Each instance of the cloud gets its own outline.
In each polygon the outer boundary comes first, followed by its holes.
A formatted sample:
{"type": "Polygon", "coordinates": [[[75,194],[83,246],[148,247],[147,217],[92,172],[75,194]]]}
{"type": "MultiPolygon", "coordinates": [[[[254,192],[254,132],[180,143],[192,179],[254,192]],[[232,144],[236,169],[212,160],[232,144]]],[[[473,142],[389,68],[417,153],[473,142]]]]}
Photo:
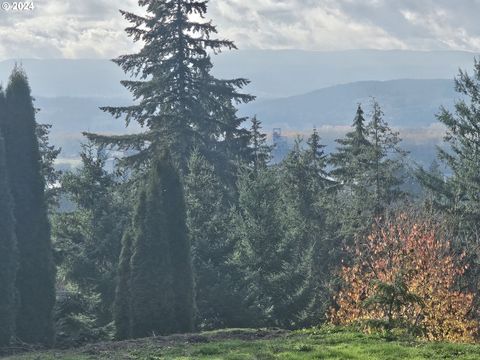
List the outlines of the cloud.
{"type": "MultiPolygon", "coordinates": [[[[218,25],[220,37],[232,39],[241,48],[328,50],[365,49],[463,50],[480,51],[480,24],[475,17],[480,11],[480,0],[400,0],[396,1],[386,0],[210,0],[208,16],[218,25]]],[[[127,24],[118,12],[118,8],[139,11],[136,0],[34,0],[35,11],[7,12],[0,10],[0,58],[40,58],[57,57],[78,58],[82,57],[101,58],[110,58],[136,49],[123,30],[127,24]]]]}

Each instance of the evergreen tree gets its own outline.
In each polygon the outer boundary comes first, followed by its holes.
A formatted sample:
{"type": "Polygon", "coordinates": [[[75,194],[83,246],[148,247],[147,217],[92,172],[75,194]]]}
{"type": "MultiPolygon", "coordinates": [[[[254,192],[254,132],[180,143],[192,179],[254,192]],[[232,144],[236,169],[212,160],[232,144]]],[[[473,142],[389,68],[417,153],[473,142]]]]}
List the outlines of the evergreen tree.
{"type": "MultiPolygon", "coordinates": [[[[13,200],[10,191],[10,186],[8,181],[5,152],[4,140],[0,131],[0,348],[9,344],[15,333],[15,282],[18,264],[15,230],[15,223],[13,215],[14,207],[13,200]]],[[[6,111],[5,106],[5,97],[2,89],[0,87],[0,121],[3,122],[6,111]]]]}
{"type": "Polygon", "coordinates": [[[350,186],[354,192],[362,192],[365,185],[364,175],[367,171],[370,164],[367,156],[371,153],[372,145],[368,139],[368,134],[366,126],[366,121],[364,117],[364,112],[360,104],[358,106],[352,127],[352,131],[347,133],[343,139],[336,140],[339,145],[336,152],[331,155],[331,162],[336,168],[331,172],[342,184],[350,186]]]}
{"type": "Polygon", "coordinates": [[[255,115],[251,121],[250,136],[250,144],[254,171],[257,171],[261,168],[265,168],[270,160],[271,156],[272,147],[267,145],[266,144],[267,138],[266,134],[262,132],[262,124],[260,120],[259,121],[255,115]]]}
{"type": "Polygon", "coordinates": [[[340,144],[336,153],[331,154],[331,162],[335,167],[332,173],[341,186],[337,201],[342,204],[340,208],[343,212],[342,234],[349,242],[354,237],[362,234],[369,229],[374,218],[382,214],[389,205],[401,198],[402,193],[399,188],[403,183],[403,159],[406,153],[400,149],[398,145],[401,140],[396,132],[392,131],[388,125],[383,119],[383,113],[377,102],[373,101],[373,111],[371,120],[367,125],[360,104],[353,125],[353,130],[346,134],[344,138],[336,141],[340,144]]]}
{"type": "Polygon", "coordinates": [[[259,170],[256,174],[249,170],[242,173],[239,180],[239,204],[233,215],[232,224],[232,236],[236,245],[236,251],[234,259],[242,274],[245,297],[245,306],[251,310],[253,315],[249,326],[275,326],[290,328],[297,326],[306,302],[306,280],[308,273],[309,261],[298,262],[300,244],[298,238],[289,233],[283,215],[288,209],[280,192],[279,178],[276,169],[268,168],[259,170]]]}
{"type": "Polygon", "coordinates": [[[372,153],[370,154],[372,158],[372,166],[369,173],[371,179],[374,186],[373,190],[375,209],[375,214],[381,214],[385,207],[392,203],[401,199],[403,194],[400,188],[404,181],[403,168],[403,164],[402,159],[407,153],[397,146],[400,142],[399,133],[392,131],[383,118],[383,113],[377,101],[375,99],[372,104],[373,109],[372,118],[367,127],[367,129],[372,146],[372,153]]]}
{"type": "Polygon", "coordinates": [[[239,274],[235,267],[229,263],[234,249],[234,244],[229,237],[229,214],[230,206],[227,200],[227,191],[216,174],[214,167],[199,152],[194,151],[189,161],[188,168],[188,173],[185,179],[185,187],[187,210],[187,221],[189,232],[192,242],[192,251],[195,279],[197,314],[197,324],[200,329],[214,329],[230,327],[241,327],[247,325],[249,316],[245,312],[242,302],[242,296],[239,292],[239,274]]]}
{"type": "Polygon", "coordinates": [[[328,286],[331,281],[334,263],[339,258],[335,253],[337,247],[334,241],[334,232],[329,226],[328,211],[333,199],[332,191],[335,187],[335,183],[331,179],[327,169],[327,157],[318,132],[315,128],[304,146],[302,138],[298,138],[293,149],[281,164],[279,169],[281,180],[281,192],[285,202],[287,210],[283,212],[282,222],[286,224],[287,234],[293,242],[297,244],[296,254],[299,267],[307,263],[306,280],[307,285],[305,292],[306,300],[300,321],[301,326],[317,324],[324,319],[327,308],[330,304],[328,286]]]}
{"type": "Polygon", "coordinates": [[[129,12],[121,11],[122,15],[132,24],[125,31],[136,41],[143,42],[143,47],[138,53],[121,56],[114,61],[127,73],[136,76],[135,80],[122,81],[122,83],[133,95],[138,104],[124,107],[108,107],[102,108],[117,118],[125,117],[127,124],[134,120],[147,129],[144,133],[119,136],[103,136],[90,134],[86,135],[101,145],[115,146],[123,150],[136,149],[134,153],[124,159],[126,165],[140,165],[150,160],[167,146],[180,165],[181,170],[185,170],[191,150],[196,147],[212,162],[222,164],[216,169],[223,171],[226,177],[233,172],[231,160],[239,156],[243,157],[247,155],[248,131],[240,127],[244,119],[236,116],[235,102],[247,102],[253,100],[252,96],[241,94],[237,91],[248,83],[246,79],[219,80],[211,74],[212,65],[210,54],[220,52],[223,48],[234,49],[235,45],[231,41],[215,39],[216,27],[209,22],[203,20],[207,11],[207,1],[175,0],[141,0],[138,4],[146,9],[146,15],[137,15],[129,12]]]}
{"type": "Polygon", "coordinates": [[[105,152],[95,148],[92,144],[84,144],[80,156],[83,165],[73,171],[65,173],[61,179],[62,187],[62,194],[75,205],[72,210],[60,212],[54,216],[53,227],[53,235],[61,269],[66,281],[76,286],[85,296],[98,296],[100,300],[95,310],[96,314],[97,326],[104,326],[112,321],[112,305],[115,298],[115,281],[121,247],[121,239],[129,217],[130,197],[130,192],[123,189],[126,185],[116,175],[109,172],[105,169],[108,158],[105,152]]]}
{"type": "MultiPolygon", "coordinates": [[[[480,230],[479,224],[480,214],[480,179],[478,172],[480,165],[480,130],[478,121],[480,114],[480,100],[478,96],[480,89],[480,62],[475,58],[473,74],[469,74],[465,71],[461,71],[455,80],[456,91],[464,97],[456,102],[454,113],[442,107],[437,119],[446,127],[445,143],[447,147],[439,149],[439,158],[442,162],[451,171],[451,176],[445,179],[443,175],[437,171],[429,172],[420,169],[419,175],[423,184],[432,194],[434,210],[439,210],[447,215],[447,220],[450,226],[456,249],[467,254],[467,260],[470,265],[466,273],[467,285],[472,292],[479,295],[480,283],[480,252],[478,247],[480,230]]],[[[476,296],[476,309],[480,308],[480,297],[476,296]]]]}
{"type": "Polygon", "coordinates": [[[478,234],[478,220],[480,216],[479,206],[480,202],[480,182],[477,170],[480,165],[480,131],[478,127],[478,115],[480,111],[480,101],[477,94],[480,88],[480,62],[475,59],[474,73],[471,77],[467,72],[461,71],[455,82],[457,92],[465,96],[465,100],[459,100],[455,105],[455,112],[452,113],[443,107],[437,119],[446,126],[447,132],[445,140],[450,149],[439,149],[439,157],[451,170],[453,174],[448,182],[448,186],[451,190],[450,194],[443,194],[450,202],[453,215],[458,219],[458,228],[474,234],[478,234]]]}
{"type": "Polygon", "coordinates": [[[181,185],[177,171],[172,164],[170,158],[165,155],[161,159],[155,160],[146,189],[141,192],[134,219],[132,253],[130,273],[131,313],[131,328],[133,337],[140,337],[154,334],[167,334],[175,332],[187,332],[192,330],[194,312],[193,278],[191,266],[190,245],[186,230],[184,200],[181,185]]]}
{"type": "Polygon", "coordinates": [[[56,207],[58,204],[58,199],[60,191],[58,185],[62,172],[59,170],[55,169],[55,161],[62,150],[49,143],[49,136],[50,130],[52,126],[48,124],[37,124],[36,132],[39,144],[41,159],[41,169],[45,182],[45,191],[48,205],[51,209],[56,207]]]}
{"type": "Polygon", "coordinates": [[[330,161],[334,168],[331,173],[340,186],[340,190],[335,201],[337,210],[337,214],[343,221],[340,231],[342,238],[349,242],[360,232],[366,231],[370,226],[373,205],[370,196],[370,189],[372,185],[367,174],[372,168],[371,155],[373,152],[373,147],[371,143],[368,139],[368,134],[363,108],[359,104],[352,126],[352,131],[348,132],[343,139],[337,139],[338,146],[336,152],[331,154],[330,161]]]}
{"type": "Polygon", "coordinates": [[[52,312],[55,301],[55,267],[53,261],[52,246],[50,236],[50,227],[47,216],[47,206],[44,191],[45,187],[40,165],[40,158],[39,146],[36,133],[35,111],[32,100],[30,88],[26,75],[20,68],[16,67],[11,75],[6,92],[7,117],[2,128],[5,137],[7,160],[7,171],[14,201],[14,216],[16,220],[16,234],[19,253],[19,268],[17,273],[16,284],[19,296],[16,320],[16,336],[23,341],[31,343],[42,343],[48,345],[52,343],[54,334],[53,327],[52,312]]]}

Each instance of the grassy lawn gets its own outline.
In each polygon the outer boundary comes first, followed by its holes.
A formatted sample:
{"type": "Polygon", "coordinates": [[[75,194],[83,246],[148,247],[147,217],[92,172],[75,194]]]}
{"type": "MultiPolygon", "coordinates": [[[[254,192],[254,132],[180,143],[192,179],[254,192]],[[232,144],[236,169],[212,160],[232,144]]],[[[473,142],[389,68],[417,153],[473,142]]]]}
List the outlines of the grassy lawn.
{"type": "Polygon", "coordinates": [[[388,341],[379,336],[362,334],[344,329],[326,329],[296,332],[244,330],[235,330],[211,332],[195,335],[161,337],[123,342],[96,344],[69,351],[52,351],[40,353],[32,353],[6,358],[10,360],[39,360],[62,359],[76,360],[97,359],[139,359],[143,360],[176,359],[216,359],[239,360],[302,359],[380,359],[384,360],[393,359],[468,359],[475,360],[480,359],[480,345],[473,345],[388,341]]]}

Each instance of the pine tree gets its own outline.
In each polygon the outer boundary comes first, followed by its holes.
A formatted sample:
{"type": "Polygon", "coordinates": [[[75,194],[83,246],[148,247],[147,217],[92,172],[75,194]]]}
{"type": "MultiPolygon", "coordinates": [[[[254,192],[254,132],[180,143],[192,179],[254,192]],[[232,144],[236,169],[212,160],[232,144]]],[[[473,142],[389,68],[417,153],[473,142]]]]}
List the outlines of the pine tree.
{"type": "Polygon", "coordinates": [[[55,267],[53,261],[52,246],[50,236],[50,227],[47,215],[47,206],[44,191],[44,180],[41,174],[39,145],[36,135],[35,111],[32,100],[30,88],[26,75],[20,68],[16,67],[10,77],[6,93],[7,118],[3,125],[3,132],[5,137],[7,160],[7,170],[14,202],[14,214],[16,221],[16,234],[20,260],[16,281],[19,299],[16,323],[16,336],[23,341],[31,343],[42,343],[48,345],[52,343],[54,333],[53,329],[52,312],[55,301],[55,267]]]}
{"type": "Polygon", "coordinates": [[[372,118],[367,127],[370,140],[373,147],[371,155],[372,159],[372,167],[369,173],[374,185],[373,189],[375,209],[375,214],[381,214],[385,207],[392,203],[401,199],[403,194],[400,187],[404,181],[402,160],[406,153],[398,146],[401,140],[398,132],[393,132],[383,118],[383,112],[377,101],[374,98],[372,105],[373,109],[372,118]]]}
{"type": "Polygon", "coordinates": [[[354,236],[359,236],[369,229],[374,218],[381,215],[389,205],[401,198],[402,193],[400,187],[404,180],[401,176],[404,172],[403,165],[403,159],[406,154],[398,145],[401,140],[396,132],[392,131],[388,125],[383,119],[383,113],[377,102],[373,101],[373,109],[372,118],[367,125],[360,104],[353,125],[353,130],[346,134],[344,138],[336,141],[340,144],[335,153],[331,154],[331,162],[335,167],[332,173],[341,186],[337,201],[342,204],[339,208],[343,213],[344,221],[342,227],[343,236],[350,242],[354,236]]]}
{"type": "MultiPolygon", "coordinates": [[[[475,294],[479,294],[480,284],[480,252],[478,246],[480,229],[479,225],[480,213],[480,178],[478,172],[480,165],[480,130],[478,121],[480,112],[480,100],[478,96],[480,89],[480,61],[475,58],[473,74],[461,70],[455,81],[455,89],[463,98],[456,102],[454,113],[442,107],[437,119],[446,127],[445,148],[439,148],[438,157],[449,170],[452,175],[446,178],[437,171],[429,172],[421,170],[419,176],[423,184],[429,191],[433,200],[434,210],[439,210],[445,214],[454,239],[453,244],[456,250],[467,254],[467,260],[470,266],[466,273],[467,283],[468,288],[475,294]]],[[[476,296],[476,308],[480,309],[480,298],[476,296]]]]}
{"type": "Polygon", "coordinates": [[[136,42],[143,42],[143,47],[138,53],[121,56],[114,61],[127,73],[136,76],[135,80],[122,81],[122,83],[133,95],[138,104],[124,107],[106,107],[102,109],[117,118],[125,116],[127,125],[134,120],[147,129],[144,133],[119,136],[103,136],[91,134],[86,135],[101,145],[115,146],[123,150],[135,149],[134,154],[126,157],[123,162],[127,165],[137,165],[144,164],[160,153],[167,145],[172,155],[179,162],[181,170],[185,170],[192,148],[198,148],[210,161],[223,164],[217,168],[227,174],[233,173],[231,160],[247,155],[248,131],[240,127],[245,119],[236,117],[235,102],[247,102],[253,100],[252,96],[241,94],[237,91],[249,83],[246,79],[219,80],[211,74],[212,65],[210,54],[220,52],[223,48],[234,49],[235,45],[231,41],[215,39],[216,27],[204,20],[207,10],[207,1],[175,0],[141,0],[138,4],[146,9],[146,15],[137,15],[129,12],[121,11],[122,15],[132,24],[125,31],[136,42]]]}
{"type": "Polygon", "coordinates": [[[347,133],[343,139],[338,139],[337,142],[340,146],[338,147],[336,152],[331,155],[331,162],[335,167],[332,173],[342,184],[351,186],[353,191],[362,191],[361,187],[365,185],[363,177],[369,167],[368,154],[371,153],[372,145],[368,139],[368,135],[366,127],[366,121],[364,117],[364,112],[360,104],[358,106],[356,114],[352,127],[352,131],[347,133]]]}
{"type": "Polygon", "coordinates": [[[449,193],[444,193],[445,200],[449,201],[454,216],[459,221],[458,228],[473,234],[478,234],[478,220],[480,216],[480,190],[480,182],[477,169],[480,165],[480,131],[478,127],[478,115],[480,111],[480,101],[477,94],[480,88],[480,62],[475,60],[473,77],[466,72],[461,71],[455,82],[457,92],[466,97],[465,101],[460,99],[455,105],[455,112],[452,113],[443,107],[437,119],[448,128],[445,140],[450,149],[439,149],[439,157],[451,170],[453,174],[448,181],[449,193]]]}
{"type": "Polygon", "coordinates": [[[99,296],[99,301],[95,309],[97,324],[101,328],[112,321],[112,307],[115,296],[115,280],[121,248],[121,239],[130,217],[130,205],[131,201],[130,188],[126,191],[122,182],[116,175],[106,170],[107,153],[96,148],[90,144],[83,144],[80,156],[82,165],[72,171],[65,173],[61,179],[63,196],[74,204],[73,211],[66,211],[56,214],[53,219],[53,235],[62,273],[67,281],[75,286],[86,296],[99,296]]]}
{"type": "Polygon", "coordinates": [[[340,230],[341,237],[345,239],[347,242],[351,242],[353,237],[359,235],[358,233],[369,229],[372,214],[371,209],[373,205],[369,196],[370,192],[371,184],[367,175],[368,171],[372,168],[371,155],[373,151],[373,147],[368,139],[368,135],[364,113],[361,105],[359,105],[352,126],[352,131],[348,132],[343,139],[337,139],[338,146],[336,152],[331,154],[330,161],[334,168],[331,173],[340,186],[340,190],[335,201],[335,206],[337,209],[337,215],[343,219],[340,230]],[[340,210],[342,214],[338,214],[340,210]]]}
{"type": "Polygon", "coordinates": [[[194,306],[193,297],[193,279],[191,266],[190,245],[187,234],[185,220],[185,211],[183,194],[178,174],[169,157],[165,155],[160,159],[155,161],[145,190],[141,192],[134,219],[131,266],[130,271],[131,317],[132,337],[148,336],[154,334],[166,334],[191,331],[193,326],[194,306]]]}
{"type": "Polygon", "coordinates": [[[318,132],[315,128],[304,146],[303,138],[298,138],[293,149],[280,165],[279,170],[281,181],[281,191],[286,208],[282,215],[282,222],[286,224],[287,234],[293,243],[297,244],[296,254],[299,267],[309,265],[305,270],[306,289],[304,291],[305,300],[302,313],[298,325],[307,326],[317,324],[325,318],[325,312],[330,304],[328,286],[331,281],[334,267],[339,257],[335,254],[338,245],[334,241],[334,232],[329,223],[329,207],[333,202],[334,191],[336,184],[331,178],[327,168],[327,157],[318,132]]]}
{"type": "Polygon", "coordinates": [[[306,280],[308,274],[309,260],[299,261],[299,239],[288,230],[284,215],[288,210],[280,191],[279,177],[276,169],[267,168],[259,170],[256,174],[252,170],[247,170],[242,173],[239,180],[239,201],[238,208],[233,211],[231,235],[237,245],[234,260],[243,275],[242,283],[245,295],[245,306],[251,310],[253,314],[249,326],[275,326],[290,328],[297,326],[306,302],[305,296],[306,280]]]}
{"type": "Polygon", "coordinates": [[[265,168],[268,164],[271,158],[271,152],[273,147],[266,145],[267,138],[266,134],[262,132],[262,125],[261,121],[257,119],[257,116],[254,116],[251,121],[250,136],[250,144],[252,156],[252,160],[254,171],[257,171],[261,168],[265,168]]]}
{"type": "Polygon", "coordinates": [[[62,150],[50,144],[49,139],[50,130],[53,125],[45,124],[37,124],[36,132],[39,144],[41,159],[41,169],[45,184],[45,191],[48,205],[49,205],[51,211],[58,206],[58,199],[60,191],[58,185],[62,172],[55,168],[55,162],[62,150]]]}
{"type": "MultiPolygon", "coordinates": [[[[15,333],[15,283],[18,264],[18,258],[15,233],[15,223],[13,215],[14,207],[13,200],[10,191],[10,186],[8,181],[4,141],[0,131],[0,348],[9,344],[15,333]]],[[[3,123],[5,112],[5,97],[2,89],[0,87],[0,123],[3,123]]]]}

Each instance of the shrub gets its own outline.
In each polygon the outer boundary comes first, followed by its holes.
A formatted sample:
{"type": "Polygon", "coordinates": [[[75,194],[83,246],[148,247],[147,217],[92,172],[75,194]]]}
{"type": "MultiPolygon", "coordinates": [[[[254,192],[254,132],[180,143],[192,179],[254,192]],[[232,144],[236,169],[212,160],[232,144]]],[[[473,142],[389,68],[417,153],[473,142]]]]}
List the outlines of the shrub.
{"type": "Polygon", "coordinates": [[[444,239],[438,225],[430,221],[419,221],[402,214],[391,221],[382,222],[378,221],[370,235],[356,244],[353,265],[342,267],[341,274],[344,285],[336,297],[336,307],[330,311],[331,323],[344,325],[356,323],[362,323],[368,331],[381,326],[389,331],[397,327],[406,328],[412,331],[418,330],[423,337],[429,340],[442,340],[458,342],[472,342],[477,334],[478,323],[470,317],[473,304],[473,295],[460,291],[457,287],[457,281],[464,273],[466,266],[460,266],[463,256],[454,256],[450,249],[450,242],[444,239]]]}

